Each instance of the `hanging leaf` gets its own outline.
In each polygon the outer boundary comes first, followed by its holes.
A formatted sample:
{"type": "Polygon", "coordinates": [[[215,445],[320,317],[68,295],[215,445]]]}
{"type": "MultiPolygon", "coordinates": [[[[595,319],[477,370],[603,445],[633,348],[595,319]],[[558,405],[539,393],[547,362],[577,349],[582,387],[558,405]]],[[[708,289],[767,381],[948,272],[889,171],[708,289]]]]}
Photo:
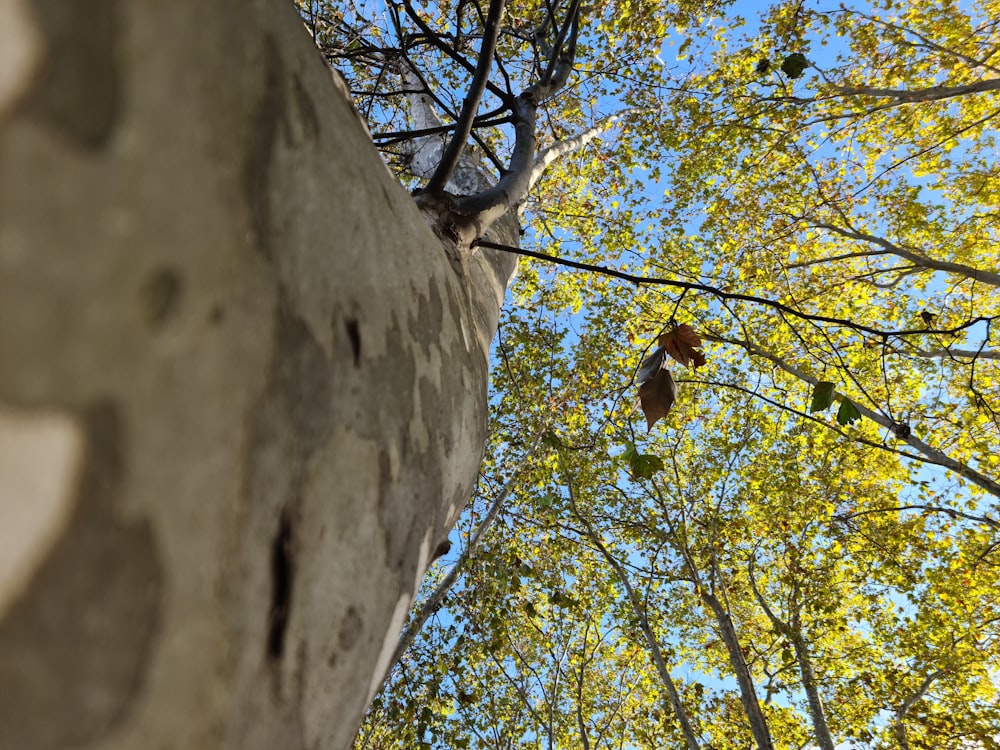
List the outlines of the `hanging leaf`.
{"type": "Polygon", "coordinates": [[[660,336],[658,343],[670,357],[685,366],[692,366],[696,368],[707,363],[703,353],[697,350],[703,343],[690,325],[682,324],[660,336]]]}
{"type": "Polygon", "coordinates": [[[664,469],[664,463],[661,457],[652,454],[639,454],[632,466],[632,472],[635,477],[641,479],[651,479],[655,473],[664,469]]]}
{"type": "Polygon", "coordinates": [[[802,76],[804,71],[808,67],[808,63],[803,53],[792,53],[786,57],[782,64],[781,69],[789,78],[796,79],[802,76]]]}
{"type": "Polygon", "coordinates": [[[665,354],[663,347],[658,347],[655,351],[644,359],[641,364],[637,376],[637,382],[641,385],[654,377],[658,371],[663,367],[665,354]]]}
{"type": "Polygon", "coordinates": [[[761,58],[755,66],[755,72],[762,75],[767,73],[770,69],[771,65],[770,60],[766,58],[761,58]]]}
{"type": "Polygon", "coordinates": [[[654,377],[641,385],[639,389],[640,404],[647,421],[647,429],[651,429],[656,422],[667,414],[675,401],[677,396],[677,387],[668,369],[659,369],[654,377]]]}
{"type": "Polygon", "coordinates": [[[860,412],[850,399],[845,397],[842,401],[837,414],[837,420],[839,424],[844,425],[852,424],[861,418],[860,412]]]}
{"type": "Polygon", "coordinates": [[[834,383],[827,381],[819,381],[814,387],[810,412],[822,411],[826,409],[833,403],[834,389],[834,383]]]}
{"type": "Polygon", "coordinates": [[[628,443],[623,456],[629,463],[630,472],[635,479],[650,479],[656,472],[664,470],[664,463],[661,457],[654,454],[640,454],[637,449],[632,443],[628,443]]]}

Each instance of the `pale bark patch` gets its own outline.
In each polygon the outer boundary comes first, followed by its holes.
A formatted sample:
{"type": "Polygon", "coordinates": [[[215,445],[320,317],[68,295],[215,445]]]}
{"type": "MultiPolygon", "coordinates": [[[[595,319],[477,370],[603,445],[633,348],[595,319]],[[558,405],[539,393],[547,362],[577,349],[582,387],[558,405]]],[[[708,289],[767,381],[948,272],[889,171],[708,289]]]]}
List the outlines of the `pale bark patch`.
{"type": "Polygon", "coordinates": [[[29,413],[0,406],[0,617],[21,592],[66,527],[71,514],[83,449],[83,437],[78,425],[70,416],[50,410],[29,413]]]}
{"type": "Polygon", "coordinates": [[[85,411],[86,446],[71,519],[49,555],[33,576],[31,587],[9,608],[0,624],[0,693],[0,728],[16,727],[18,750],[82,746],[105,734],[125,720],[142,691],[161,622],[166,581],[158,543],[148,520],[127,520],[121,510],[130,458],[128,428],[119,406],[111,401],[100,401],[85,411]]]}
{"type": "Polygon", "coordinates": [[[404,593],[400,597],[393,612],[388,629],[384,637],[383,642],[368,691],[367,702],[369,703],[381,687],[385,674],[391,664],[397,640],[406,619],[412,599],[409,594],[404,593]]]}
{"type": "Polygon", "coordinates": [[[41,39],[31,20],[27,5],[23,0],[0,0],[0,119],[12,107],[25,92],[37,67],[41,53],[41,39]]]}

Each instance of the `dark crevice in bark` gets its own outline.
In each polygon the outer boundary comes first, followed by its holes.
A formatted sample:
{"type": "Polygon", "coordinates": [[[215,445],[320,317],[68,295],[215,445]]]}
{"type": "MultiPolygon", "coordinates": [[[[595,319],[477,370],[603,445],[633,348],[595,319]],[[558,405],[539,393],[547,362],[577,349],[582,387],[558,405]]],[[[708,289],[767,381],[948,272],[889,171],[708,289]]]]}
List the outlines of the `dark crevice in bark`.
{"type": "Polygon", "coordinates": [[[351,318],[345,321],[345,326],[350,343],[355,367],[360,367],[361,361],[361,338],[359,324],[356,319],[351,318]]]}
{"type": "Polygon", "coordinates": [[[280,660],[284,652],[285,638],[289,616],[294,574],[294,562],[292,552],[292,543],[293,531],[289,514],[286,508],[281,514],[278,530],[272,543],[271,555],[272,596],[268,625],[267,652],[268,659],[280,660]]]}

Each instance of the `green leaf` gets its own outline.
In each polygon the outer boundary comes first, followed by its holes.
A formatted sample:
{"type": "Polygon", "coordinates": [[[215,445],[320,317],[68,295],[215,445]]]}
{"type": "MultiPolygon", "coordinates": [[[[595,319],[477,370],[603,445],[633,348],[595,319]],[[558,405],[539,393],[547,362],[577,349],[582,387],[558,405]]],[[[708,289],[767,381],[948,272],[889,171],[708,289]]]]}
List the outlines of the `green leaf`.
{"type": "Polygon", "coordinates": [[[638,454],[636,446],[630,441],[625,441],[625,449],[622,455],[627,460],[631,463],[638,454]]]}
{"type": "Polygon", "coordinates": [[[537,507],[541,509],[546,509],[552,507],[558,499],[553,493],[549,492],[540,497],[537,503],[537,507]]]}
{"type": "Polygon", "coordinates": [[[660,457],[654,454],[640,454],[633,444],[628,443],[623,456],[629,463],[630,472],[636,479],[650,479],[656,472],[664,469],[664,462],[660,457]]]}
{"type": "Polygon", "coordinates": [[[808,63],[803,53],[792,53],[786,57],[782,64],[781,69],[789,78],[794,79],[801,77],[804,71],[808,67],[808,63]]]}
{"type": "Polygon", "coordinates": [[[547,446],[558,449],[565,447],[563,442],[556,434],[551,431],[546,431],[542,437],[542,442],[547,446]]]}
{"type": "Polygon", "coordinates": [[[844,425],[852,424],[861,418],[860,412],[851,400],[845,397],[842,401],[837,414],[837,420],[839,424],[844,425]]]}
{"type": "Polygon", "coordinates": [[[810,408],[810,412],[822,411],[826,409],[833,403],[834,389],[834,383],[827,381],[819,381],[814,387],[812,402],[810,408]]]}

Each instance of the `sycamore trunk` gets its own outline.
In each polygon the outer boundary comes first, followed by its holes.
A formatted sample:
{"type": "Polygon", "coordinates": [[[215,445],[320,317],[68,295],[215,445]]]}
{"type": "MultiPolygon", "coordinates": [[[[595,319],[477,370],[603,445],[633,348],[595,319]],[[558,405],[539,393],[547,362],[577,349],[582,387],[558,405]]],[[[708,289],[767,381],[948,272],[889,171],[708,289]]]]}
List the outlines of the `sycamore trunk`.
{"type": "MultiPolygon", "coordinates": [[[[487,358],[513,256],[448,254],[411,199],[386,170],[356,115],[287,1],[41,3],[4,0],[0,8],[0,379],[0,748],[102,747],[346,748],[381,681],[421,576],[471,492],[485,439],[487,358]]],[[[517,244],[516,227],[508,220],[495,231],[496,242],[517,244]]]]}

